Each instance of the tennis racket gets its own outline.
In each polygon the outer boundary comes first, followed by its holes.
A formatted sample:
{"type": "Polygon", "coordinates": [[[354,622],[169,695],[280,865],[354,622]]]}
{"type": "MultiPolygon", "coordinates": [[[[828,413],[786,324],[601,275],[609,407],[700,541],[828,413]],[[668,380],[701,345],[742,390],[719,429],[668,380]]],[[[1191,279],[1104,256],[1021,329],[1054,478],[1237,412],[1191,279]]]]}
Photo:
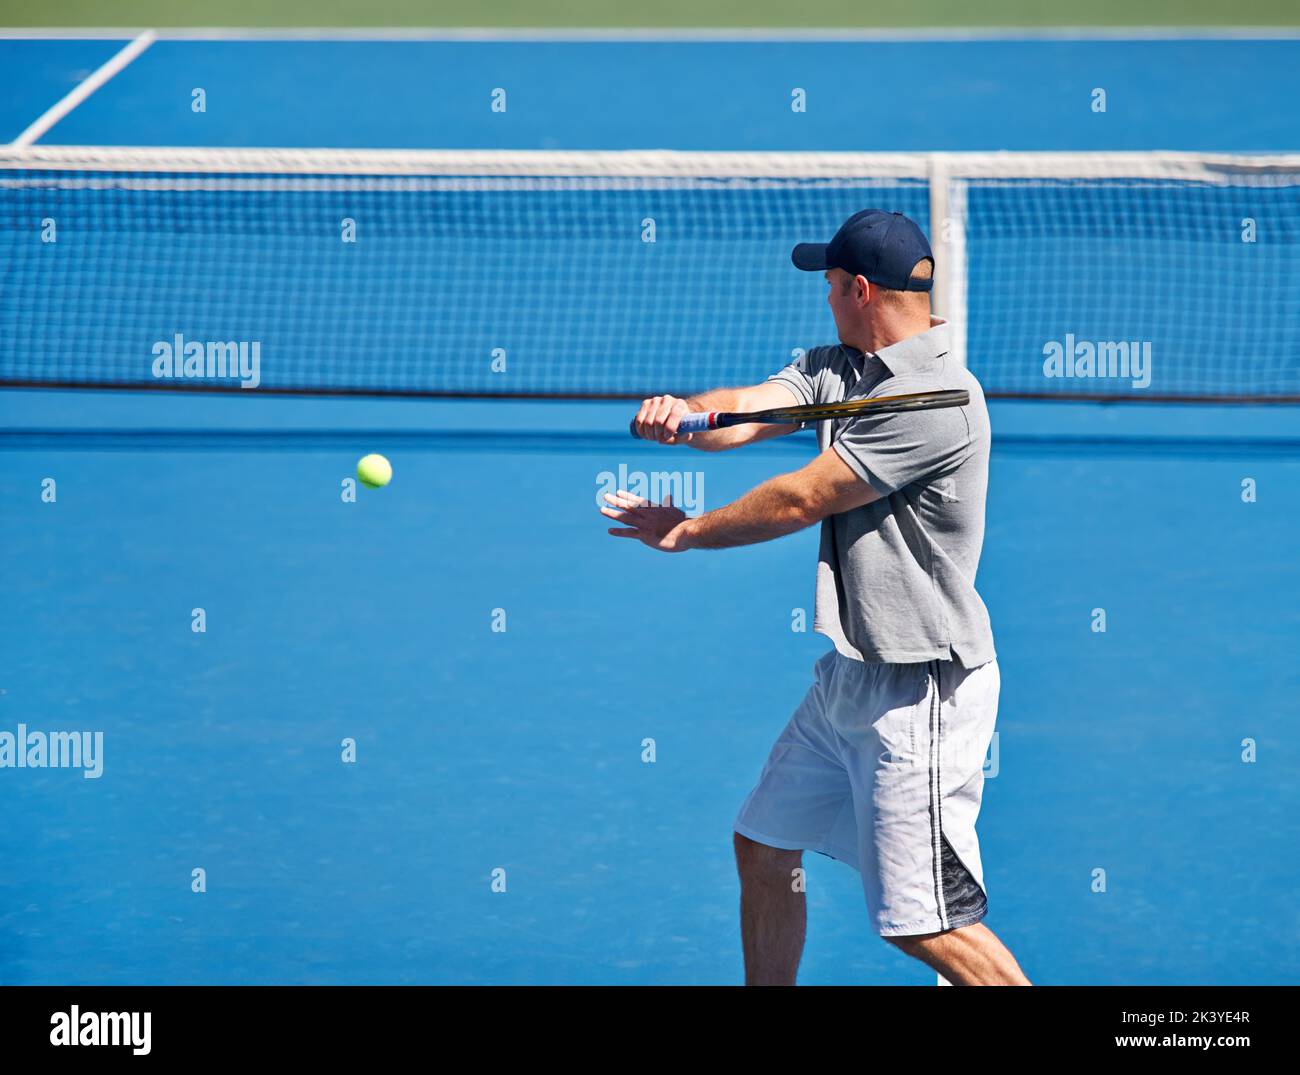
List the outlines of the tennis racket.
{"type": "MultiPolygon", "coordinates": [[[[855,399],[825,404],[799,405],[747,413],[725,412],[693,412],[682,416],[677,429],[677,435],[701,432],[749,423],[776,424],[793,424],[874,414],[958,407],[969,404],[969,393],[965,390],[942,390],[869,398],[855,399]]],[[[630,432],[637,437],[636,424],[634,419],[630,424],[630,432]]]]}

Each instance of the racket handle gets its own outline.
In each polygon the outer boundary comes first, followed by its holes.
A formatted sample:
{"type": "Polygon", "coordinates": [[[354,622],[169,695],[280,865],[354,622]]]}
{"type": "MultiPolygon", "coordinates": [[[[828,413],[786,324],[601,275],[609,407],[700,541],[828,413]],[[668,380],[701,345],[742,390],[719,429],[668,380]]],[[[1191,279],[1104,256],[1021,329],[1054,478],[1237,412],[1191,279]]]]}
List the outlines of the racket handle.
{"type": "Polygon", "coordinates": [[[678,425],[678,434],[692,433],[709,431],[717,427],[718,412],[692,412],[682,416],[678,425]]]}
{"type": "MultiPolygon", "coordinates": [[[[682,416],[679,422],[677,431],[678,435],[691,433],[702,432],[717,428],[717,422],[718,412],[692,412],[682,416]]],[[[637,436],[635,419],[631,421],[629,428],[632,436],[637,436]]]]}

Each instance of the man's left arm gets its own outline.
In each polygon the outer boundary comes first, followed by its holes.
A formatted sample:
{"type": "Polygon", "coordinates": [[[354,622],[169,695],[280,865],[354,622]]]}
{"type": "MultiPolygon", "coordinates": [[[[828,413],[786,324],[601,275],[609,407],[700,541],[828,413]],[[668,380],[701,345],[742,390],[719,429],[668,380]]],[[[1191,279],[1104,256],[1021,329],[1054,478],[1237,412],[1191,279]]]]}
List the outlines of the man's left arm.
{"type": "Polygon", "coordinates": [[[753,544],[778,538],[805,528],[829,516],[871,503],[882,495],[855,473],[832,447],[827,449],[800,470],[774,477],[728,505],[691,519],[671,505],[656,506],[622,492],[607,495],[602,513],[624,525],[608,530],[614,536],[637,538],[651,547],[673,552],[696,548],[725,548],[753,544]]]}

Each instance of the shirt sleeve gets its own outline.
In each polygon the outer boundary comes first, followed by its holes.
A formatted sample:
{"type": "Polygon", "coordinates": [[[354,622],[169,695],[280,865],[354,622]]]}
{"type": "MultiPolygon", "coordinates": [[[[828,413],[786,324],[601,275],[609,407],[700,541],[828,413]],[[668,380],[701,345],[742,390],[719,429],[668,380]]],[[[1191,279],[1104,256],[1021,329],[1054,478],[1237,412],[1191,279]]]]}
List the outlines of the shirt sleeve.
{"type": "Polygon", "coordinates": [[[834,440],[833,447],[855,473],[882,495],[888,495],[913,483],[930,479],[950,470],[967,458],[971,449],[970,429],[962,408],[949,408],[863,416],[847,421],[834,440]]]}
{"type": "Polygon", "coordinates": [[[778,382],[790,389],[795,395],[800,405],[809,405],[821,401],[819,394],[822,379],[829,366],[833,348],[825,347],[816,347],[804,352],[799,358],[768,378],[768,382],[778,382]]]}

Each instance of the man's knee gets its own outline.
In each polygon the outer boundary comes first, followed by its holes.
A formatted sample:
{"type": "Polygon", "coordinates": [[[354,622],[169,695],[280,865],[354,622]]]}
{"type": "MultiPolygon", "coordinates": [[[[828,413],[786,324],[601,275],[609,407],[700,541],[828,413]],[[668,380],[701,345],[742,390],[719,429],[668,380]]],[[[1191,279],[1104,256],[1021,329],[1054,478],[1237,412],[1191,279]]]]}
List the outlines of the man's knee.
{"type": "Polygon", "coordinates": [[[733,837],[738,871],[742,877],[758,879],[769,877],[789,878],[790,872],[801,865],[802,851],[771,847],[750,839],[737,832],[733,837]]]}
{"type": "Polygon", "coordinates": [[[921,958],[924,953],[935,946],[945,934],[939,933],[930,934],[882,936],[882,939],[912,957],[921,958]]]}

